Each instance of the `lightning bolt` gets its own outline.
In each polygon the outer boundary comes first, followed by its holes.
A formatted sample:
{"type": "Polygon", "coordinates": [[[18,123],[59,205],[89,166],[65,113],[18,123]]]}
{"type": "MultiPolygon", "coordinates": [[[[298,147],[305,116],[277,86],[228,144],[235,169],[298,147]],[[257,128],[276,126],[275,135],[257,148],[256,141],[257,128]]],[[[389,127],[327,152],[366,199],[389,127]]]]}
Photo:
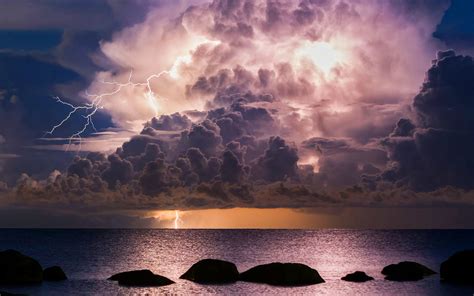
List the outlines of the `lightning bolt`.
{"type": "MultiPolygon", "coordinates": [[[[44,136],[52,135],[55,131],[69,121],[73,115],[79,112],[85,112],[83,125],[69,137],[68,151],[73,141],[78,140],[79,142],[79,152],[81,149],[82,141],[82,137],[89,127],[96,130],[93,120],[94,116],[99,110],[104,108],[102,103],[104,99],[115,95],[127,87],[145,87],[146,91],[144,97],[157,116],[159,112],[159,108],[157,99],[164,100],[165,98],[161,97],[152,90],[151,83],[152,79],[158,79],[166,73],[171,79],[179,79],[179,69],[181,65],[190,63],[193,60],[191,54],[181,56],[176,58],[172,66],[167,70],[162,71],[157,74],[153,74],[147,77],[145,81],[141,82],[136,82],[132,81],[133,71],[131,69],[128,79],[125,83],[121,83],[114,81],[100,81],[102,84],[111,85],[115,87],[113,91],[95,94],[90,94],[87,89],[84,94],[91,99],[91,102],[81,105],[74,105],[65,101],[58,97],[53,97],[57,102],[70,108],[71,110],[64,118],[51,128],[51,130],[47,131],[44,136]]],[[[217,46],[221,42],[210,40],[202,36],[197,41],[196,46],[207,43],[213,44],[217,46]]]]}
{"type": "Polygon", "coordinates": [[[82,144],[82,136],[90,126],[93,130],[97,131],[93,122],[93,118],[99,110],[104,108],[102,103],[104,99],[113,96],[117,94],[127,87],[145,87],[146,89],[144,96],[153,110],[156,117],[158,114],[158,104],[156,98],[163,99],[152,90],[151,83],[152,79],[159,79],[162,75],[167,74],[171,75],[173,73],[169,71],[163,71],[157,74],[152,74],[143,82],[132,82],[133,70],[131,70],[127,82],[123,83],[112,81],[106,81],[104,80],[100,81],[102,84],[111,85],[115,87],[113,91],[96,94],[90,94],[86,89],[85,93],[87,97],[91,98],[91,102],[81,105],[74,105],[63,100],[57,96],[53,97],[57,102],[70,108],[71,109],[64,118],[52,127],[49,131],[45,132],[44,136],[53,135],[54,132],[69,121],[70,121],[72,116],[81,111],[86,114],[81,116],[84,118],[84,122],[81,128],[80,128],[70,136],[67,149],[67,151],[76,139],[79,143],[79,151],[81,150],[82,144]]]}
{"type": "Polygon", "coordinates": [[[180,219],[179,212],[178,210],[175,210],[174,228],[175,229],[179,229],[179,224],[182,223],[182,219],[180,219]]]}

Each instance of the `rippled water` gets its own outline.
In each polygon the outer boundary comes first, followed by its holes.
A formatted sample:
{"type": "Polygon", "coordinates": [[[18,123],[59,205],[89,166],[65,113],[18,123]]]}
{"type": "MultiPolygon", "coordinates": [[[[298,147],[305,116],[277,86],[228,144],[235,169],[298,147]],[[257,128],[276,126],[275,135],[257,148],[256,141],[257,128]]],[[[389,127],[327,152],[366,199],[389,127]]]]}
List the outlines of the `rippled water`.
{"type": "Polygon", "coordinates": [[[386,265],[404,260],[417,261],[437,271],[441,262],[454,252],[465,248],[474,248],[474,230],[462,230],[305,230],[0,230],[0,250],[13,248],[35,258],[45,267],[52,265],[61,265],[71,280],[58,283],[45,283],[39,286],[25,287],[0,287],[1,290],[39,295],[125,295],[170,293],[175,294],[266,294],[359,295],[474,295],[474,286],[456,286],[440,283],[437,275],[420,281],[399,283],[384,280],[379,271],[386,265]],[[229,285],[200,285],[178,279],[192,264],[203,258],[217,258],[234,262],[241,272],[255,265],[277,261],[304,263],[318,270],[327,283],[304,287],[281,288],[258,284],[240,282],[229,285]],[[135,269],[148,269],[172,279],[178,283],[169,286],[157,288],[125,288],[104,279],[115,273],[135,269]],[[374,281],[363,283],[352,283],[341,281],[340,277],[357,270],[362,270],[374,277],[374,281]]]}

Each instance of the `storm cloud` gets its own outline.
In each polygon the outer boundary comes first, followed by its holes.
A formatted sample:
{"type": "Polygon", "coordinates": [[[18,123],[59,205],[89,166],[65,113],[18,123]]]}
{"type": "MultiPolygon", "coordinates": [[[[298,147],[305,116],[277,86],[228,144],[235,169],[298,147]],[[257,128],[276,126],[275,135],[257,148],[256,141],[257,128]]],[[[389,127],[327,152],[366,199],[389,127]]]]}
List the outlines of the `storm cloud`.
{"type": "MultiPolygon", "coordinates": [[[[8,207],[27,206],[64,209],[71,205],[81,211],[102,209],[107,211],[195,209],[246,207],[264,208],[353,207],[472,205],[474,162],[474,63],[471,57],[446,50],[444,32],[438,28],[437,39],[431,36],[449,5],[448,1],[264,1],[234,1],[217,0],[189,6],[165,2],[133,1],[124,6],[100,1],[94,5],[106,5],[100,14],[91,16],[90,24],[81,24],[68,8],[49,1],[34,2],[42,16],[48,16],[47,5],[65,13],[57,20],[34,20],[39,27],[58,26],[69,16],[76,27],[66,28],[54,63],[34,60],[42,70],[54,68],[82,81],[73,88],[67,79],[51,82],[56,88],[42,83],[43,77],[30,85],[19,77],[6,90],[0,85],[0,122],[15,121],[24,110],[16,109],[19,102],[26,105],[31,119],[32,110],[25,84],[34,92],[54,92],[57,88],[62,94],[75,93],[65,101],[80,104],[96,104],[94,94],[105,94],[99,109],[99,133],[88,126],[83,141],[92,140],[113,128],[134,134],[109,152],[69,153],[63,167],[49,168],[40,175],[26,171],[13,181],[0,179],[0,202],[8,207]],[[137,15],[121,21],[114,19],[137,6],[137,15]],[[81,25],[95,27],[92,33],[74,31],[81,25]],[[75,58],[80,53],[91,53],[86,64],[75,58]],[[70,50],[84,40],[86,49],[70,50]],[[103,23],[96,21],[105,16],[113,16],[103,23]]],[[[0,138],[0,174],[6,159],[13,157],[10,142],[16,130],[2,128],[0,138]]],[[[74,122],[61,128],[57,141],[67,142],[81,124],[74,122]]],[[[55,105],[51,112],[59,121],[70,109],[55,105]]],[[[8,54],[23,63],[29,57],[8,54]]],[[[11,71],[13,60],[0,60],[11,71]]],[[[0,83],[8,77],[0,69],[0,83]]],[[[132,220],[137,224],[153,222],[132,220]]],[[[22,26],[12,21],[16,29],[22,26]]]]}
{"type": "Polygon", "coordinates": [[[474,123],[473,119],[474,109],[474,60],[468,56],[456,55],[453,50],[438,52],[437,57],[428,71],[420,92],[414,99],[413,103],[414,117],[414,123],[408,119],[400,119],[393,133],[382,142],[387,149],[390,161],[389,168],[382,175],[384,179],[406,184],[411,188],[419,190],[432,190],[445,186],[453,186],[465,189],[472,189],[474,185],[472,178],[474,167],[474,159],[471,152],[474,147],[474,123]]]}

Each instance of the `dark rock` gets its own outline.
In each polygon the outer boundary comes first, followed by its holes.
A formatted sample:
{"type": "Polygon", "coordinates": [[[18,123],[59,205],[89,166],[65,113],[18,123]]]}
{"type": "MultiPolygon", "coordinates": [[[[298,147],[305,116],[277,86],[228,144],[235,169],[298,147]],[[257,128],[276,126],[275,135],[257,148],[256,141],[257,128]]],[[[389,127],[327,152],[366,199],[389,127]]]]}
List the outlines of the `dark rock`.
{"type": "Polygon", "coordinates": [[[451,256],[445,261],[441,264],[440,271],[440,276],[442,281],[455,283],[474,284],[474,250],[466,250],[455,253],[451,256]]]}
{"type": "Polygon", "coordinates": [[[348,274],[340,279],[352,282],[365,282],[371,280],[375,279],[374,278],[369,276],[364,272],[360,271],[356,271],[356,272],[348,274]]]}
{"type": "Polygon", "coordinates": [[[398,281],[415,281],[423,279],[426,276],[436,274],[436,272],[418,263],[408,261],[404,261],[397,264],[392,264],[384,267],[381,273],[385,275],[385,280],[398,281]]]}
{"type": "Polygon", "coordinates": [[[299,286],[317,284],[325,282],[316,270],[309,267],[303,264],[295,263],[271,263],[269,264],[259,265],[248,270],[240,274],[240,280],[250,282],[264,283],[279,286],[299,286]]]}
{"type": "Polygon", "coordinates": [[[53,267],[49,267],[43,270],[43,280],[46,281],[60,281],[67,280],[67,277],[61,267],[57,266],[51,266],[53,267]]]}
{"type": "Polygon", "coordinates": [[[185,279],[199,283],[216,284],[220,284],[231,283],[237,281],[239,277],[239,273],[234,263],[216,259],[204,259],[192,265],[190,269],[180,276],[180,279],[185,279]]]}
{"type": "Polygon", "coordinates": [[[43,270],[41,266],[37,261],[30,257],[24,255],[14,250],[8,250],[0,252],[0,284],[38,284],[42,282],[43,276],[43,270]]]}
{"type": "Polygon", "coordinates": [[[139,286],[143,287],[152,286],[162,286],[169,285],[174,283],[174,281],[162,276],[153,273],[149,270],[137,270],[133,271],[129,271],[116,274],[107,279],[109,280],[118,281],[119,285],[128,286],[139,286]]]}

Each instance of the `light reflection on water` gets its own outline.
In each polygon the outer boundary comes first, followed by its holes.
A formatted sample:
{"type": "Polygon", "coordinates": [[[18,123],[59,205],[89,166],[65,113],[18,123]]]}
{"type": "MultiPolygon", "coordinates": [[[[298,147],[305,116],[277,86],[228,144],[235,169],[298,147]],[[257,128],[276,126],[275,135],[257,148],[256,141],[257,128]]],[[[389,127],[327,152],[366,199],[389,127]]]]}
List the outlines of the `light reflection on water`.
{"type": "Polygon", "coordinates": [[[401,283],[385,281],[379,271],[386,265],[404,260],[417,261],[437,271],[441,262],[454,252],[463,249],[474,248],[474,231],[468,230],[394,230],[381,231],[361,230],[147,230],[0,230],[0,249],[12,248],[38,259],[43,266],[61,265],[71,280],[61,283],[46,283],[40,286],[23,288],[9,287],[0,287],[1,290],[39,295],[117,295],[170,293],[175,294],[272,294],[365,295],[449,295],[458,294],[472,295],[474,287],[458,287],[439,283],[439,277],[433,276],[421,281],[401,283]],[[327,283],[295,288],[280,288],[256,284],[239,282],[231,285],[217,286],[205,286],[178,279],[192,264],[203,258],[217,258],[234,262],[241,272],[255,265],[277,261],[304,263],[318,270],[327,283]],[[175,280],[176,284],[165,287],[143,289],[119,287],[116,283],[104,280],[116,272],[146,268],[175,280]],[[374,281],[360,284],[341,281],[340,277],[357,270],[362,270],[374,277],[374,281]]]}

